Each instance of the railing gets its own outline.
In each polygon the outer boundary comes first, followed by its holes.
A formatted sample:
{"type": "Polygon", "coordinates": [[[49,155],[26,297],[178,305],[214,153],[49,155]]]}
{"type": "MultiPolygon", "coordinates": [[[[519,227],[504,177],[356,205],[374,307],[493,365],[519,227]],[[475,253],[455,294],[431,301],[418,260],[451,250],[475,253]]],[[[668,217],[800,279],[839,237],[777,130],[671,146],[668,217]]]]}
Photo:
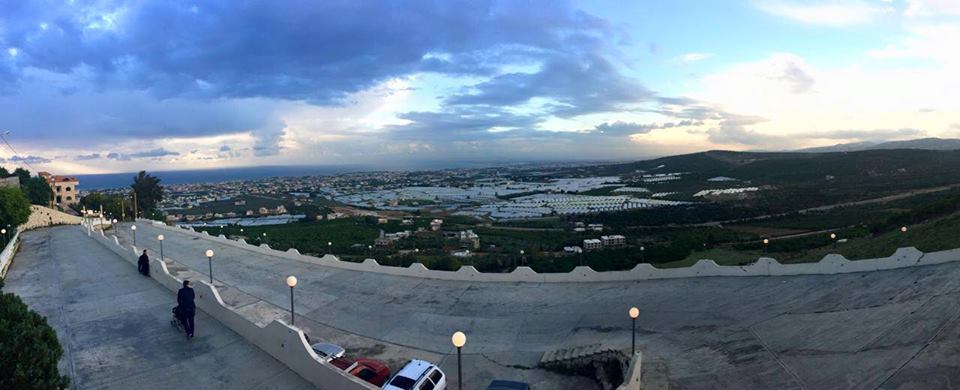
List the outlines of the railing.
{"type": "Polygon", "coordinates": [[[266,255],[342,269],[391,275],[456,281],[558,283],[569,282],[606,282],[718,276],[739,277],[833,274],[875,271],[960,261],[960,249],[924,253],[912,247],[900,248],[890,257],[851,261],[838,254],[829,254],[818,262],[810,263],[782,264],[772,258],[762,257],[752,264],[741,266],[722,266],[711,260],[701,260],[689,267],[661,269],[646,263],[636,265],[633,269],[622,271],[609,271],[599,272],[583,265],[567,273],[538,273],[531,268],[522,266],[509,273],[482,273],[471,266],[463,266],[457,271],[428,270],[422,263],[415,263],[407,267],[382,266],[373,259],[368,259],[361,263],[346,262],[332,255],[317,257],[302,255],[295,249],[280,251],[272,249],[265,243],[258,246],[248,244],[242,240],[231,240],[223,236],[212,236],[205,232],[197,232],[190,228],[175,228],[156,221],[138,220],[142,223],[151,223],[158,228],[180,232],[266,255]]]}

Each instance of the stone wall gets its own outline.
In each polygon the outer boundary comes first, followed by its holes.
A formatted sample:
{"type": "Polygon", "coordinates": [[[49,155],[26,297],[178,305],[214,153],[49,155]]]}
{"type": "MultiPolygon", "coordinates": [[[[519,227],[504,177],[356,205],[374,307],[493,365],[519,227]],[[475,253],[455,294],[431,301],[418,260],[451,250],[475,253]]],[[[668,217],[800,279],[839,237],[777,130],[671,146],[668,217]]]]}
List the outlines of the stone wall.
{"type": "MultiPolygon", "coordinates": [[[[321,360],[313,351],[300,329],[283,321],[275,320],[262,327],[225,304],[217,288],[205,281],[199,281],[195,286],[197,298],[197,307],[273,357],[319,388],[327,390],[371,390],[377,388],[348,374],[321,360]]],[[[84,231],[92,238],[135,266],[140,252],[135,246],[123,247],[114,236],[105,236],[102,231],[83,226],[84,231]]],[[[175,262],[167,256],[166,262],[157,259],[151,259],[151,277],[176,294],[183,282],[169,273],[167,262],[175,262]]]]}
{"type": "Polygon", "coordinates": [[[924,253],[912,247],[900,248],[890,257],[851,261],[838,254],[831,254],[814,263],[782,264],[772,258],[764,257],[747,266],[721,266],[712,260],[702,259],[690,267],[661,269],[645,263],[636,265],[632,270],[598,272],[586,266],[577,267],[569,273],[538,273],[528,267],[518,267],[511,273],[481,273],[471,266],[464,266],[456,271],[444,271],[430,270],[418,262],[406,267],[381,266],[372,258],[360,263],[342,261],[332,255],[317,257],[302,255],[295,249],[284,251],[273,250],[266,244],[255,246],[240,240],[230,240],[222,235],[214,236],[189,229],[168,226],[156,221],[140,220],[141,223],[150,223],[167,230],[183,232],[198,237],[271,256],[276,256],[296,261],[322,265],[341,269],[401,276],[460,281],[489,282],[522,282],[545,283],[576,282],[606,282],[718,276],[742,277],[747,276],[773,276],[854,273],[938,264],[960,260],[960,249],[924,253]]]}

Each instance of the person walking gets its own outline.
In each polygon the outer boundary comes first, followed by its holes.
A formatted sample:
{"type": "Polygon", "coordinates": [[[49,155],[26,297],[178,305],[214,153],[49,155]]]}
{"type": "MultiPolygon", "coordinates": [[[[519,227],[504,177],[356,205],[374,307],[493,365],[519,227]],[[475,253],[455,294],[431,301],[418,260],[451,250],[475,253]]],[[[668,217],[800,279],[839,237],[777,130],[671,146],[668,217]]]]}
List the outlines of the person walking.
{"type": "Polygon", "coordinates": [[[146,250],[144,250],[142,255],[138,258],[138,271],[145,276],[149,276],[150,272],[149,258],[146,250]]]}
{"type": "Polygon", "coordinates": [[[195,296],[194,291],[189,280],[183,280],[183,288],[179,289],[177,299],[178,303],[180,318],[188,338],[194,338],[194,320],[196,308],[194,300],[195,296]]]}

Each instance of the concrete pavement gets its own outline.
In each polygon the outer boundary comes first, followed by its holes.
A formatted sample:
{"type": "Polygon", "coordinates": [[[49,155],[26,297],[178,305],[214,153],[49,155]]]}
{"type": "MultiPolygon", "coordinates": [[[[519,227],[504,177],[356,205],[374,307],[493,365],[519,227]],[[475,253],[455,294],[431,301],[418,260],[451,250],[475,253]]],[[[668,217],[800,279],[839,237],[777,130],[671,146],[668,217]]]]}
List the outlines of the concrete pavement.
{"type": "Polygon", "coordinates": [[[5,280],[5,291],[19,295],[32,309],[45,316],[56,331],[65,352],[60,364],[60,370],[71,377],[73,389],[160,389],[183,388],[223,389],[308,389],[310,385],[283,365],[203,313],[198,311],[196,338],[189,340],[169,324],[171,309],[176,303],[176,297],[153,280],[139,275],[131,264],[90,239],[74,225],[29,231],[22,234],[22,246],[5,280]]]}
{"type": "MultiPolygon", "coordinates": [[[[289,305],[289,292],[282,282],[287,275],[297,275],[297,311],[311,321],[373,339],[448,356],[455,353],[448,337],[458,329],[469,335],[465,353],[505,366],[533,366],[542,351],[599,343],[628,350],[631,330],[626,313],[628,306],[639,305],[638,346],[644,353],[644,369],[679,388],[944,388],[960,382],[960,355],[951,352],[960,348],[958,309],[960,267],[958,263],[857,274],[738,278],[718,277],[607,283],[471,283],[401,277],[344,270],[268,256],[191,235],[138,224],[138,244],[157,251],[156,234],[165,233],[164,253],[205,274],[208,265],[203,250],[215,249],[214,274],[217,279],[281,307],[289,305]]],[[[121,238],[130,244],[129,224],[122,229],[121,238]]]]}

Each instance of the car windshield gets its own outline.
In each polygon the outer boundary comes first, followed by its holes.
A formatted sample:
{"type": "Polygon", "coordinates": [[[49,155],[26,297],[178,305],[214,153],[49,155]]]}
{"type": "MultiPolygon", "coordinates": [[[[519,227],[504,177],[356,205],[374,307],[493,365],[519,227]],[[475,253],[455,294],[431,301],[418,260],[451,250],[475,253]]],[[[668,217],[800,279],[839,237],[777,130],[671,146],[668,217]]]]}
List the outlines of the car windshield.
{"type": "Polygon", "coordinates": [[[409,390],[413,388],[415,381],[409,378],[401,376],[396,376],[390,383],[390,385],[404,390],[409,390]]]}
{"type": "Polygon", "coordinates": [[[365,368],[360,371],[356,376],[361,379],[368,380],[373,378],[377,375],[374,371],[365,368]]]}

